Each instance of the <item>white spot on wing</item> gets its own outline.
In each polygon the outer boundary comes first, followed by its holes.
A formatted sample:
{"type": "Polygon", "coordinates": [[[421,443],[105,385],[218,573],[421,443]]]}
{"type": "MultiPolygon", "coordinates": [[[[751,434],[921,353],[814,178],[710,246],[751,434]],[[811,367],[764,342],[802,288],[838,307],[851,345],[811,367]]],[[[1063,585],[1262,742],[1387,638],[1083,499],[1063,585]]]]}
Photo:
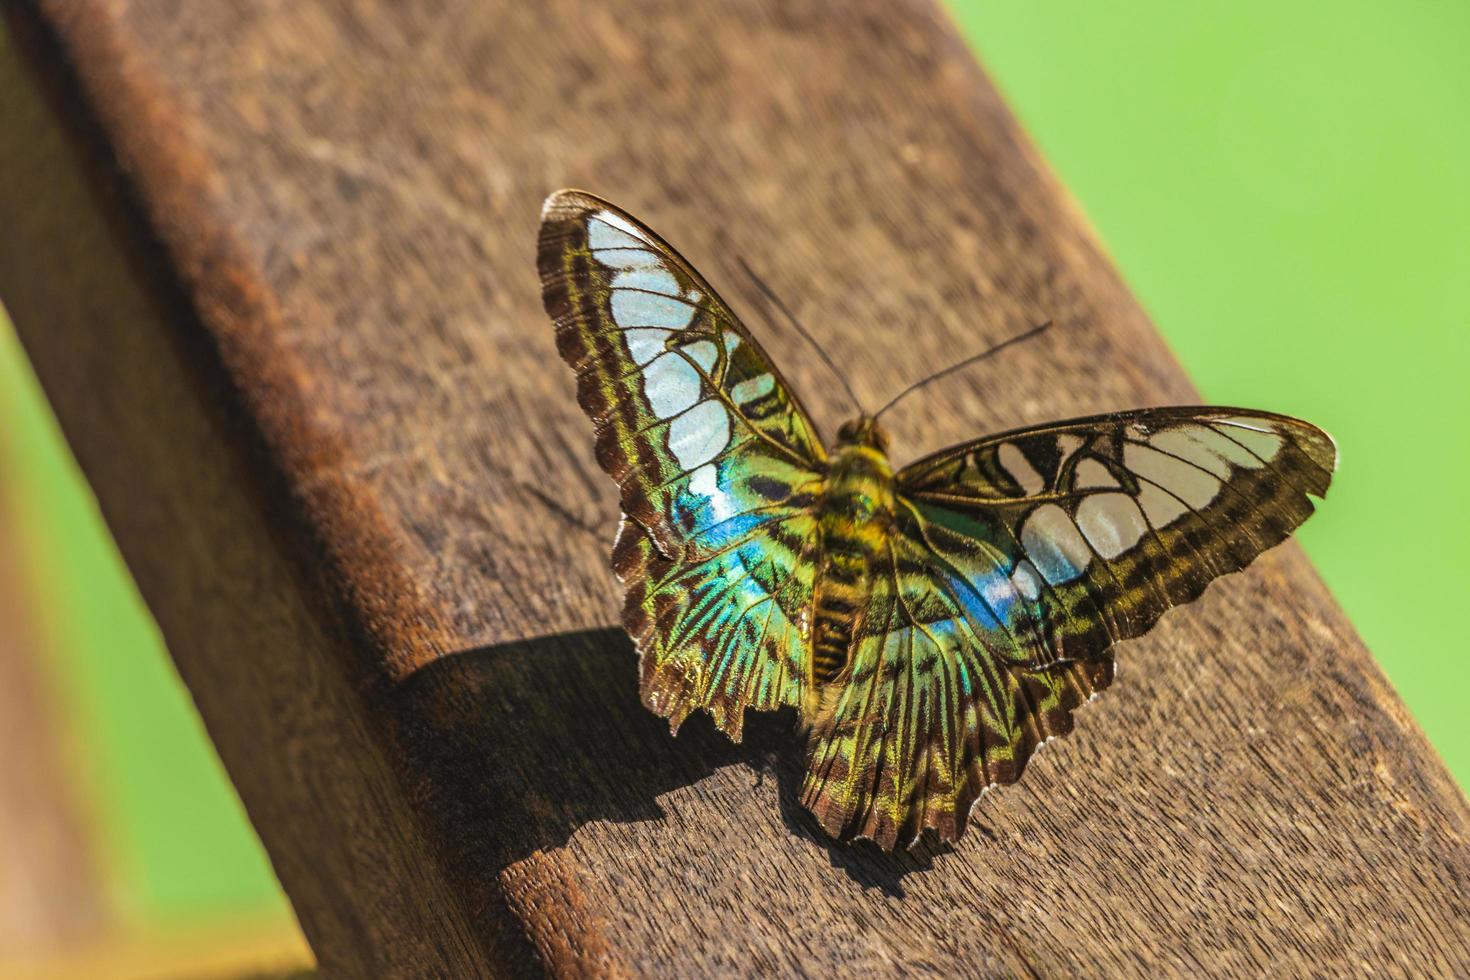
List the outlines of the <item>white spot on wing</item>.
{"type": "Polygon", "coordinates": [[[980,577],[976,583],[977,589],[990,607],[1004,616],[1006,608],[1016,600],[1016,587],[1010,577],[1001,569],[997,569],[980,577]]]}
{"type": "Polygon", "coordinates": [[[1075,487],[1079,489],[1112,488],[1118,488],[1122,485],[1099,460],[1089,458],[1080,461],[1075,470],[1075,487]]]}
{"type": "Polygon", "coordinates": [[[1163,430],[1150,437],[1149,443],[1161,451],[1180,457],[1210,472],[1218,478],[1225,479],[1231,475],[1232,469],[1228,463],[1192,437],[1198,426],[1187,426],[1163,430]]]}
{"type": "Polygon", "coordinates": [[[614,289],[631,289],[662,294],[676,297],[681,295],[681,289],[677,280],[671,272],[662,266],[654,266],[621,271],[613,277],[612,284],[614,289]]]}
{"type": "Polygon", "coordinates": [[[1021,542],[1033,564],[1050,584],[1058,584],[1077,578],[1091,561],[1092,551],[1066,512],[1057,504],[1044,504],[1033,511],[1026,520],[1020,536],[1021,542]]]}
{"type": "Polygon", "coordinates": [[[1189,511],[1185,503],[1154,484],[1143,481],[1137,500],[1149,522],[1156,528],[1163,528],[1189,511]]]}
{"type": "Polygon", "coordinates": [[[1086,497],[1078,506],[1076,513],[1076,524],[1096,551],[1105,559],[1112,559],[1137,545],[1148,527],[1141,512],[1131,496],[1123,493],[1101,493],[1086,497]]]}
{"type": "Polygon", "coordinates": [[[1243,445],[1262,460],[1271,461],[1279,451],[1284,441],[1282,436],[1265,428],[1268,423],[1247,417],[1235,417],[1219,422],[1222,432],[1243,445]]]}
{"type": "Polygon", "coordinates": [[[1045,487],[1045,480],[1015,443],[1005,442],[998,448],[997,457],[1000,464],[1028,496],[1040,493],[1045,487]]]}
{"type": "Polygon", "coordinates": [[[741,381],[732,386],[730,392],[732,400],[738,405],[742,406],[755,401],[771,393],[774,389],[774,376],[768,372],[764,372],[755,376],[741,381]]]}
{"type": "Polygon", "coordinates": [[[1216,428],[1209,426],[1200,426],[1190,430],[1189,436],[1207,449],[1235,466],[1246,468],[1259,468],[1263,465],[1262,461],[1240,444],[1232,440],[1216,428]]]}
{"type": "Polygon", "coordinates": [[[1039,598],[1041,584],[1035,568],[1029,561],[1023,560],[1016,567],[1011,576],[1011,580],[1016,590],[1025,600],[1034,602],[1039,598]]]}
{"type": "Polygon", "coordinates": [[[1201,509],[1209,505],[1219,493],[1222,483],[1208,472],[1179,459],[1142,444],[1129,442],[1124,446],[1124,462],[1129,469],[1145,480],[1158,484],[1193,508],[1201,509]]]}
{"type": "Polygon", "coordinates": [[[712,515],[717,522],[725,520],[734,515],[734,506],[729,494],[725,493],[718,485],[717,465],[711,462],[697,468],[690,476],[688,487],[691,493],[705,497],[712,515]]]}
{"type": "Polygon", "coordinates": [[[613,545],[616,546],[617,542],[628,529],[630,519],[626,512],[620,512],[613,545]]]}
{"type": "Polygon", "coordinates": [[[623,336],[630,355],[636,364],[642,366],[666,351],[665,342],[671,334],[669,330],[646,328],[636,328],[624,331],[623,336]]]}
{"type": "Polygon", "coordinates": [[[680,299],[667,296],[621,290],[612,292],[610,307],[614,321],[621,328],[653,327],[667,329],[684,329],[692,320],[695,310],[680,299]]]}
{"type": "Polygon", "coordinates": [[[722,404],[713,400],[706,400],[674,419],[668,431],[668,447],[684,470],[693,470],[714,459],[728,445],[730,437],[730,421],[726,410],[722,404]]]}
{"type": "Polygon", "coordinates": [[[713,342],[703,340],[681,347],[681,351],[696,363],[707,374],[711,374],[718,358],[718,352],[713,342]]]}
{"type": "Polygon", "coordinates": [[[652,411],[660,418],[669,418],[692,407],[699,399],[701,380],[695,368],[677,353],[666,353],[652,360],[645,371],[643,380],[644,392],[652,411]]]}
{"type": "Polygon", "coordinates": [[[644,248],[622,248],[594,249],[593,254],[595,259],[604,266],[614,269],[647,269],[663,267],[663,260],[661,256],[644,248]]]}
{"type": "Polygon", "coordinates": [[[637,227],[620,215],[605,209],[590,215],[588,228],[589,244],[594,248],[609,248],[645,245],[644,235],[637,227]]]}

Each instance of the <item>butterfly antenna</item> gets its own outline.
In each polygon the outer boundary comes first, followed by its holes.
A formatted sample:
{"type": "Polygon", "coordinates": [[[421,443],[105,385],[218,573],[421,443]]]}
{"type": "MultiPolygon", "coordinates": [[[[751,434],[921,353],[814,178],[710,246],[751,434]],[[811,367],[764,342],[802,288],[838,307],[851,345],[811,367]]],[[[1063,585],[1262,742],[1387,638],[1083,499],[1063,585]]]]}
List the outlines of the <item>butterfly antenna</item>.
{"type": "Polygon", "coordinates": [[[935,381],[995,355],[1007,348],[1040,335],[1052,327],[1052,321],[1047,321],[1024,332],[1011,337],[987,349],[940,370],[915,382],[903,390],[880,408],[872,417],[875,420],[909,395],[935,381]]]}
{"type": "Polygon", "coordinates": [[[754,271],[738,254],[735,259],[745,274],[754,282],[764,299],[775,307],[792,327],[801,335],[816,352],[822,361],[839,381],[849,398],[862,414],[866,414],[861,403],[842,372],[825,351],[778,296],[754,271]]]}

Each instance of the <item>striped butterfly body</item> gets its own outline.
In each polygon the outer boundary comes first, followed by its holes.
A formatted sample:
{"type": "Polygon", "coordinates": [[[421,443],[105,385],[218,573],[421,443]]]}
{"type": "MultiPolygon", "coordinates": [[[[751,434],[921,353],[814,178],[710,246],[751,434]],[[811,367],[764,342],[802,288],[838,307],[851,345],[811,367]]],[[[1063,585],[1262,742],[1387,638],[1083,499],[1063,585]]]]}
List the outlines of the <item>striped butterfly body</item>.
{"type": "Polygon", "coordinates": [[[642,698],[675,729],[697,708],[738,742],[746,710],[797,709],[809,742],[802,800],[827,832],[838,839],[871,838],[885,848],[914,841],[926,827],[949,840],[962,835],[972,805],[987,788],[1016,780],[1037,746],[1072,729],[1072,712],[1111,683],[1113,644],[1146,632],[1168,608],[1195,599],[1214,578],[1243,568],[1302,524],[1327,488],[1337,457],[1329,436],[1303,421],[1260,411],[1205,407],[1144,409],[1017,430],[957,446],[896,470],[888,459],[888,437],[871,417],[843,425],[830,451],[775,367],[715,291],[673,248],[627,213],[591,195],[566,189],[549,197],[543,212],[537,263],[560,351],[577,374],[579,401],[595,425],[597,459],[619,485],[624,515],[613,550],[613,567],[627,588],[623,623],[639,648],[642,698]]]}

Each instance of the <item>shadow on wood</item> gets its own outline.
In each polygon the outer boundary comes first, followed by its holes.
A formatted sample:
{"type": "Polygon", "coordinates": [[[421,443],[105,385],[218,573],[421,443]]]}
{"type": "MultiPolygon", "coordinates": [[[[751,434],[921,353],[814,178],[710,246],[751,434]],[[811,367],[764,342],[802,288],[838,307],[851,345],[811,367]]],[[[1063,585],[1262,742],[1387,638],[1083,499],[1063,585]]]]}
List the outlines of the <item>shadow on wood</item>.
{"type": "Polygon", "coordinates": [[[629,822],[678,820],[659,803],[665,793],[700,782],[721,766],[744,765],[757,774],[757,791],[770,787],[771,806],[779,806],[788,830],[810,847],[828,850],[831,863],[861,885],[901,898],[905,876],[926,871],[953,848],[925,838],[911,851],[887,854],[866,841],[847,846],[827,839],[799,802],[804,742],[792,712],[748,713],[744,741],[737,745],[716,730],[702,712],[690,717],[676,736],[638,700],[635,651],[623,630],[609,629],[567,633],[447,655],[398,684],[389,697],[391,714],[403,720],[399,733],[426,773],[417,789],[446,840],[464,840],[468,846],[446,856],[446,864],[469,876],[489,879],[535,852],[561,847],[582,825],[596,821],[629,822]]]}

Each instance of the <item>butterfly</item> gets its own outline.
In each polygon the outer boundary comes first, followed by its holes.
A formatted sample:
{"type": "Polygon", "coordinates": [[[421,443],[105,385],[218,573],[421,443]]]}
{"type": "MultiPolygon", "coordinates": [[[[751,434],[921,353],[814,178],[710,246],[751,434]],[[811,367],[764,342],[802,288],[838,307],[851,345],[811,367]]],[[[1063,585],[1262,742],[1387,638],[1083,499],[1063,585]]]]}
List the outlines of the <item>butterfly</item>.
{"type": "Polygon", "coordinates": [[[1301,420],[1262,411],[1215,407],[1168,407],[1127,411],[1018,429],[952,447],[896,470],[888,459],[888,435],[866,413],[842,426],[829,447],[774,364],[707,281],[664,240],[626,212],[586,192],[562,189],[544,203],[537,264],[560,353],[576,373],[578,401],[594,424],[596,459],[619,487],[623,512],[611,561],[626,590],[623,623],[639,651],[642,701],[675,731],[698,709],[738,742],[746,712],[795,708],[808,741],[801,801],[827,834],[840,840],[869,838],[885,849],[915,842],[927,827],[947,841],[963,834],[972,807],[989,787],[1014,782],[1037,746],[1072,729],[1072,713],[1112,682],[1114,644],[1147,632],[1168,608],[1196,599],[1213,578],[1240,570],[1310,516],[1336,465],[1336,446],[1323,431],[1301,420]]]}

